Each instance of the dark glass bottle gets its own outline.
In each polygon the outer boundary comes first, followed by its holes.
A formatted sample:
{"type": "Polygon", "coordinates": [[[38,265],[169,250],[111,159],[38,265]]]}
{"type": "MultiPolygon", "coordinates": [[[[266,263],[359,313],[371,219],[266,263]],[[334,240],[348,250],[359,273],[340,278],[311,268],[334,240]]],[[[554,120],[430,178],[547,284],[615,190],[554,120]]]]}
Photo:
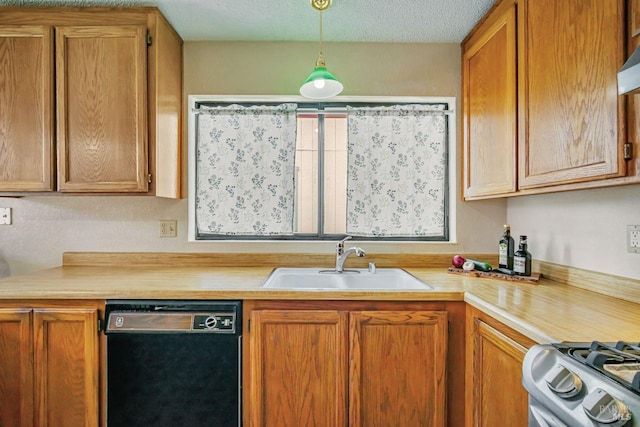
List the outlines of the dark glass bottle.
{"type": "Polygon", "coordinates": [[[514,253],[514,271],[516,275],[525,276],[531,276],[531,267],[532,257],[531,253],[527,251],[527,235],[520,235],[519,249],[514,253]]]}
{"type": "Polygon", "coordinates": [[[510,225],[505,224],[504,227],[503,234],[499,242],[499,267],[508,269],[513,271],[514,263],[514,255],[515,245],[514,240],[511,236],[510,231],[510,225]]]}

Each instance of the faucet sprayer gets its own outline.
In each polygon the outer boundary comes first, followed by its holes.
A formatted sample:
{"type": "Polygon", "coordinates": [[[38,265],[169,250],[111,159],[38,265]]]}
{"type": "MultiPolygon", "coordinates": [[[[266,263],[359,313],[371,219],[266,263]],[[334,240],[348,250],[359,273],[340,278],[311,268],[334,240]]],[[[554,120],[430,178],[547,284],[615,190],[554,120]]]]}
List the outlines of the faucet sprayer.
{"type": "Polygon", "coordinates": [[[344,251],[344,243],[348,240],[352,239],[351,235],[346,237],[336,244],[336,262],[335,271],[339,273],[344,272],[344,264],[349,255],[354,254],[359,257],[363,257],[366,256],[366,252],[362,248],[358,247],[352,247],[344,251]]]}

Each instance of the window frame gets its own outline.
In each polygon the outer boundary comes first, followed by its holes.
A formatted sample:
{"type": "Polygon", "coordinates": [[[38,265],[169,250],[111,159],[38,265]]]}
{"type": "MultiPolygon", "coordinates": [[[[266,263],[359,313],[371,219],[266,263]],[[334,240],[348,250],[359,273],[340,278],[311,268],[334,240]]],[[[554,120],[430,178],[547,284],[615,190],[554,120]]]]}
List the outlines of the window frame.
{"type": "MultiPolygon", "coordinates": [[[[457,114],[455,97],[364,96],[338,96],[324,102],[311,100],[300,96],[258,95],[188,95],[188,150],[187,154],[188,172],[188,242],[220,242],[224,241],[261,242],[287,241],[298,242],[318,241],[322,242],[340,240],[344,234],[328,234],[323,231],[324,201],[318,205],[318,233],[298,233],[290,235],[271,235],[267,236],[249,235],[214,235],[198,236],[195,217],[196,169],[196,140],[197,134],[196,121],[198,106],[202,104],[238,104],[242,105],[296,103],[300,106],[315,108],[343,107],[351,103],[362,107],[407,104],[445,104],[448,112],[445,116],[447,129],[446,156],[446,174],[445,191],[447,195],[445,201],[445,218],[444,235],[435,237],[385,237],[353,236],[353,240],[368,242],[383,242],[454,243],[456,239],[456,227],[457,145],[457,114]]],[[[323,199],[322,183],[319,183],[318,199],[323,199]]],[[[321,144],[319,139],[318,151],[324,148],[324,135],[321,144]]],[[[318,169],[323,168],[323,162],[319,159],[318,169]]],[[[319,121],[319,133],[324,131],[319,121]]]]}

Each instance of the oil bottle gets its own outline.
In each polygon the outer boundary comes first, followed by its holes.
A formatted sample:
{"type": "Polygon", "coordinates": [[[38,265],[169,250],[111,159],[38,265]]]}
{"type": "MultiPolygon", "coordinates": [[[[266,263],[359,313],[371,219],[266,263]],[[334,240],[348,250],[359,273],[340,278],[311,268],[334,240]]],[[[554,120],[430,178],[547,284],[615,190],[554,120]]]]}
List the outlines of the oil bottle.
{"type": "Polygon", "coordinates": [[[514,266],[514,240],[511,236],[510,231],[510,225],[504,224],[503,234],[499,242],[499,268],[503,268],[513,270],[514,266]]]}
{"type": "Polygon", "coordinates": [[[531,276],[531,267],[532,257],[531,253],[527,251],[527,235],[521,235],[519,242],[519,249],[515,252],[514,257],[514,271],[516,275],[525,276],[531,276]]]}

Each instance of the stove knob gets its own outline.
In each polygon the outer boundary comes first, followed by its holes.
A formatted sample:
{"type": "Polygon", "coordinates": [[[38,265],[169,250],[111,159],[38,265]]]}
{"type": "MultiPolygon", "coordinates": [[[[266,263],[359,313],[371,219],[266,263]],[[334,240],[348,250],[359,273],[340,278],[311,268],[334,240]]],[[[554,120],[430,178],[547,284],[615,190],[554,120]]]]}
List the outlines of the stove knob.
{"type": "Polygon", "coordinates": [[[205,327],[208,329],[213,329],[217,326],[217,322],[218,322],[215,316],[209,316],[204,322],[205,327]]]}
{"type": "Polygon", "coordinates": [[[582,381],[577,375],[562,365],[557,363],[552,370],[545,376],[545,380],[550,390],[560,397],[566,399],[573,397],[580,393],[582,386],[582,381]]]}
{"type": "Polygon", "coordinates": [[[605,425],[611,427],[620,427],[625,425],[631,418],[631,414],[625,405],[620,401],[613,397],[605,391],[598,387],[586,396],[582,403],[583,408],[587,416],[599,425],[605,425]]]}

